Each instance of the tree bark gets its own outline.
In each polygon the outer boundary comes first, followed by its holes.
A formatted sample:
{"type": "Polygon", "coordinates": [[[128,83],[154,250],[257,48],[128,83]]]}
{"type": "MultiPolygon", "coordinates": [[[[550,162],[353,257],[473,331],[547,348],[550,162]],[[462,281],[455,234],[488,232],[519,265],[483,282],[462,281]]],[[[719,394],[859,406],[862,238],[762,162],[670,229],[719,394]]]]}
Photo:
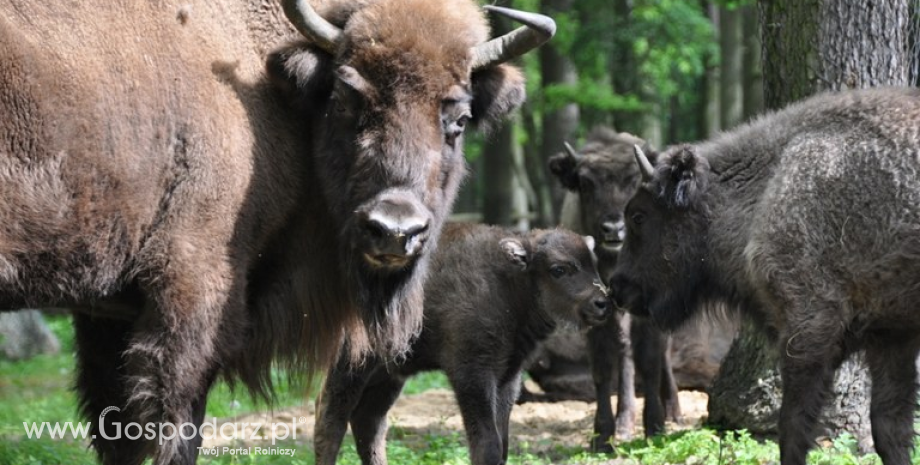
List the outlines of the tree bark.
{"type": "Polygon", "coordinates": [[[742,15],[744,42],[744,49],[742,62],[744,95],[743,110],[743,120],[747,121],[764,110],[764,98],[762,64],[762,50],[761,31],[757,9],[752,5],[741,7],[742,15]]]}
{"type": "MultiPolygon", "coordinates": [[[[759,0],[764,30],[763,60],[766,107],[781,108],[794,101],[819,91],[887,85],[903,85],[907,83],[910,59],[907,33],[909,21],[907,0],[871,0],[860,2],[839,2],[835,0],[759,0]]],[[[745,325],[728,355],[710,393],[710,422],[732,429],[744,428],[761,433],[774,433],[782,387],[777,369],[779,351],[749,325],[745,325]]],[[[870,381],[860,353],[844,362],[835,376],[833,397],[822,413],[823,434],[833,437],[846,430],[856,437],[861,451],[869,451],[872,447],[869,420],[869,401],[870,381]]]]}
{"type": "MultiPolygon", "coordinates": [[[[541,156],[541,165],[547,179],[552,179],[548,172],[548,159],[563,150],[563,142],[572,140],[578,127],[579,117],[579,106],[573,102],[559,108],[544,112],[543,118],[541,156]]],[[[551,41],[540,47],[539,52],[542,83],[544,87],[553,84],[566,84],[574,86],[578,84],[578,76],[576,66],[569,56],[551,41]]],[[[543,226],[555,225],[565,191],[556,183],[550,183],[552,199],[541,199],[541,202],[551,201],[553,216],[549,218],[538,218],[538,222],[543,226]]],[[[573,0],[542,0],[542,12],[551,16],[558,13],[572,11],[573,0]]]]}
{"type": "Polygon", "coordinates": [[[512,218],[514,199],[514,170],[513,166],[514,136],[514,128],[512,123],[509,121],[490,136],[483,149],[483,168],[482,172],[483,188],[483,195],[482,220],[486,223],[506,226],[512,224],[512,218]]]}
{"type": "Polygon", "coordinates": [[[720,65],[720,125],[723,130],[729,129],[741,122],[743,107],[743,78],[742,67],[743,49],[742,16],[739,8],[729,9],[723,7],[719,13],[719,39],[721,60],[720,65]]]}
{"type": "MultiPolygon", "coordinates": [[[[704,138],[709,138],[714,136],[721,130],[720,119],[720,67],[718,64],[718,57],[714,54],[707,58],[707,68],[702,80],[703,100],[703,114],[700,120],[700,135],[704,138]]],[[[716,36],[716,40],[719,40],[718,34],[720,21],[719,13],[720,9],[710,1],[704,1],[709,17],[713,24],[716,36]]]]}

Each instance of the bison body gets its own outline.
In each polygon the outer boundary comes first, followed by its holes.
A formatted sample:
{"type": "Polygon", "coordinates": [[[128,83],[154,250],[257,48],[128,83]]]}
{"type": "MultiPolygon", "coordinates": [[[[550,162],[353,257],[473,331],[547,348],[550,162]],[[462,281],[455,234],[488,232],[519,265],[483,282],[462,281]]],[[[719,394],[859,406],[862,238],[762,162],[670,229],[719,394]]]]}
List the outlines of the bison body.
{"type": "Polygon", "coordinates": [[[708,142],[674,147],[659,156],[654,166],[638,155],[645,181],[626,209],[627,237],[612,280],[618,303],[634,311],[647,309],[647,317],[663,327],[674,328],[708,302],[724,300],[748,311],[777,336],[782,363],[783,401],[779,421],[781,460],[784,465],[804,464],[818,414],[827,397],[834,372],[844,358],[855,351],[864,350],[872,378],[871,417],[874,445],[886,465],[909,463],[917,389],[916,359],[920,348],[920,319],[915,308],[920,295],[920,152],[920,89],[887,88],[819,95],[766,116],[708,142]]]}
{"type": "Polygon", "coordinates": [[[333,464],[350,422],[359,454],[364,464],[385,464],[386,413],[396,400],[407,377],[424,370],[443,369],[455,392],[471,449],[471,462],[476,465],[505,463],[507,459],[509,418],[518,393],[523,364],[538,342],[550,334],[558,321],[597,323],[607,315],[607,298],[596,271],[589,239],[564,230],[533,231],[524,235],[494,226],[448,224],[433,260],[431,274],[425,286],[424,328],[405,359],[395,362],[372,358],[359,367],[350,368],[345,353],[327,377],[317,414],[316,451],[318,464],[333,464]]]}
{"type": "Polygon", "coordinates": [[[296,370],[320,369],[331,360],[344,337],[359,351],[400,354],[421,325],[423,283],[431,250],[463,175],[462,132],[466,123],[485,125],[517,106],[525,96],[521,74],[512,67],[482,58],[489,28],[475,2],[458,0],[444,7],[420,1],[323,2],[325,20],[314,15],[306,2],[286,2],[284,11],[272,2],[228,0],[201,3],[91,0],[68,4],[7,0],[0,2],[0,286],[0,308],[67,306],[83,310],[75,319],[81,405],[93,423],[94,445],[105,464],[138,464],[151,454],[156,464],[193,463],[201,438],[103,439],[100,422],[201,424],[209,386],[219,374],[242,380],[253,392],[268,395],[271,360],[296,370]],[[295,37],[285,15],[309,39],[278,48],[295,37]]]}
{"type": "MultiPolygon", "coordinates": [[[[676,421],[680,416],[678,393],[668,353],[668,336],[642,318],[630,316],[626,311],[618,311],[604,324],[591,329],[587,332],[587,345],[597,404],[592,450],[609,450],[611,437],[629,438],[634,433],[636,412],[635,375],[637,368],[645,400],[643,422],[645,434],[650,436],[663,432],[666,414],[676,421]],[[618,369],[617,384],[617,410],[615,418],[610,404],[615,368],[618,369]]],[[[639,172],[633,156],[633,145],[645,143],[632,135],[601,127],[593,130],[580,151],[568,150],[550,159],[551,170],[568,192],[562,215],[565,226],[597,238],[596,245],[599,271],[605,282],[609,280],[625,235],[624,211],[626,204],[639,185],[639,172]]]]}

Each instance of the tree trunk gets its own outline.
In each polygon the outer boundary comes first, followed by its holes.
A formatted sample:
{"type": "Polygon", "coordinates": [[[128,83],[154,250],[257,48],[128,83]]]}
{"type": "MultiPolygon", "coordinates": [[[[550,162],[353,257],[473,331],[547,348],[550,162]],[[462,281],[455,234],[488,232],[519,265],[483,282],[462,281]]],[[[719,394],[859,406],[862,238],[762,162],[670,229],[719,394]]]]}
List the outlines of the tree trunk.
{"type": "Polygon", "coordinates": [[[60,349],[60,343],[44,322],[41,313],[37,310],[27,309],[14,312],[8,312],[0,313],[0,357],[9,360],[24,360],[40,354],[57,353],[60,349]]]}
{"type": "MultiPolygon", "coordinates": [[[[702,80],[703,102],[703,114],[700,120],[700,136],[703,138],[709,138],[714,136],[721,130],[720,119],[720,67],[718,64],[718,57],[714,54],[707,57],[707,64],[706,71],[702,80]]],[[[710,20],[712,21],[716,35],[716,40],[719,40],[718,34],[720,21],[719,15],[720,9],[710,1],[704,1],[710,20]]]]}
{"type": "Polygon", "coordinates": [[[743,83],[742,64],[743,52],[742,15],[738,8],[722,8],[719,14],[719,39],[721,60],[720,65],[720,125],[723,130],[729,129],[741,122],[743,107],[743,83]]]}
{"type": "MultiPolygon", "coordinates": [[[[638,69],[632,41],[617,35],[613,43],[609,64],[609,72],[614,93],[621,95],[638,95],[638,69]]],[[[614,111],[613,116],[613,125],[619,131],[623,131],[638,135],[641,134],[642,128],[637,114],[633,111],[614,111]]],[[[619,29],[624,27],[628,24],[632,0],[614,0],[613,5],[615,14],[615,18],[613,27],[619,29]]]]}
{"type": "Polygon", "coordinates": [[[514,198],[514,171],[513,167],[514,135],[513,124],[509,121],[488,138],[483,149],[483,168],[482,172],[483,188],[483,223],[507,226],[512,224],[512,217],[514,198]]]}
{"type": "Polygon", "coordinates": [[[754,116],[762,112],[764,107],[762,61],[762,52],[761,30],[757,10],[752,4],[741,8],[743,20],[744,50],[742,62],[743,84],[744,89],[743,116],[744,121],[750,120],[754,116]]]}
{"type": "MultiPolygon", "coordinates": [[[[910,60],[907,33],[909,21],[907,0],[888,1],[840,2],[833,0],[760,0],[761,19],[764,30],[764,63],[765,103],[768,108],[780,108],[791,102],[823,90],[906,84],[910,60]]],[[[710,392],[710,422],[733,429],[745,428],[762,433],[774,433],[781,390],[777,373],[778,349],[768,343],[749,325],[743,325],[742,331],[725,360],[721,371],[710,392]]],[[[823,410],[822,422],[831,437],[848,430],[857,439],[861,451],[870,451],[872,443],[869,421],[869,400],[870,380],[861,355],[857,354],[844,362],[835,377],[833,398],[823,410]]]]}
{"type": "MultiPolygon", "coordinates": [[[[540,162],[546,179],[552,179],[548,172],[548,159],[563,150],[563,142],[572,140],[578,127],[579,117],[579,109],[577,104],[569,103],[559,108],[544,112],[543,118],[541,156],[540,162]]],[[[554,84],[566,84],[574,86],[578,84],[578,74],[574,63],[565,51],[561,50],[551,41],[539,48],[540,66],[543,86],[554,84]]],[[[556,183],[551,183],[553,214],[551,218],[539,218],[538,223],[542,226],[547,226],[555,224],[564,194],[564,190],[556,183]]],[[[549,16],[572,10],[574,0],[542,0],[542,11],[549,16]]],[[[541,199],[542,203],[548,199],[541,199]]]]}

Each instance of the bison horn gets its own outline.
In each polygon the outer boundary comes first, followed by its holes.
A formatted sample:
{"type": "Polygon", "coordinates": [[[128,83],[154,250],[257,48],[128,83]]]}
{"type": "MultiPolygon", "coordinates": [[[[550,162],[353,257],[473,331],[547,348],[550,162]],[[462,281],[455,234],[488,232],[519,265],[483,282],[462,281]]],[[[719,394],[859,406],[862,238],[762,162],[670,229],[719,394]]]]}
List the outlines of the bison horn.
{"type": "Polygon", "coordinates": [[[342,39],[343,33],[341,29],[325,20],[313,9],[308,0],[284,0],[282,5],[285,15],[295,28],[304,36],[309,39],[316,45],[333,55],[342,39]]]}
{"type": "Polygon", "coordinates": [[[519,56],[541,45],[554,36],[556,28],[554,20],[544,15],[495,6],[489,5],[482,7],[487,11],[494,12],[526,25],[506,34],[476,46],[472,51],[473,59],[472,70],[475,71],[490,67],[507,61],[519,56]]]}
{"type": "Polygon", "coordinates": [[[651,180],[653,176],[654,170],[653,166],[643,151],[638,145],[634,145],[634,149],[635,157],[638,163],[640,170],[642,176],[643,182],[647,182],[651,180]]]}
{"type": "Polygon", "coordinates": [[[564,141],[564,148],[568,155],[574,158],[578,158],[580,156],[579,155],[575,149],[566,141],[564,141]]]}

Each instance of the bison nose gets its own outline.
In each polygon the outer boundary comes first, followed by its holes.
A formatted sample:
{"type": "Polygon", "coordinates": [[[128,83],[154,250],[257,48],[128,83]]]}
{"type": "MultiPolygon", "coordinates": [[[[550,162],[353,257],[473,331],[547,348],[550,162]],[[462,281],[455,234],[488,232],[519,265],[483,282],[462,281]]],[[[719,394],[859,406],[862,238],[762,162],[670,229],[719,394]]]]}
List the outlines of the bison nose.
{"type": "Polygon", "coordinates": [[[420,251],[427,238],[430,221],[428,216],[422,209],[410,202],[391,200],[381,200],[363,219],[363,227],[368,243],[367,258],[372,264],[380,266],[403,266],[420,251]]]}
{"type": "Polygon", "coordinates": [[[617,221],[606,221],[601,224],[602,237],[604,248],[619,249],[625,239],[626,234],[626,230],[624,221],[621,220],[617,221]]]}
{"type": "Polygon", "coordinates": [[[592,326],[600,324],[604,322],[608,316],[609,304],[607,298],[597,299],[593,301],[591,306],[583,311],[582,318],[585,324],[592,326]]]}

